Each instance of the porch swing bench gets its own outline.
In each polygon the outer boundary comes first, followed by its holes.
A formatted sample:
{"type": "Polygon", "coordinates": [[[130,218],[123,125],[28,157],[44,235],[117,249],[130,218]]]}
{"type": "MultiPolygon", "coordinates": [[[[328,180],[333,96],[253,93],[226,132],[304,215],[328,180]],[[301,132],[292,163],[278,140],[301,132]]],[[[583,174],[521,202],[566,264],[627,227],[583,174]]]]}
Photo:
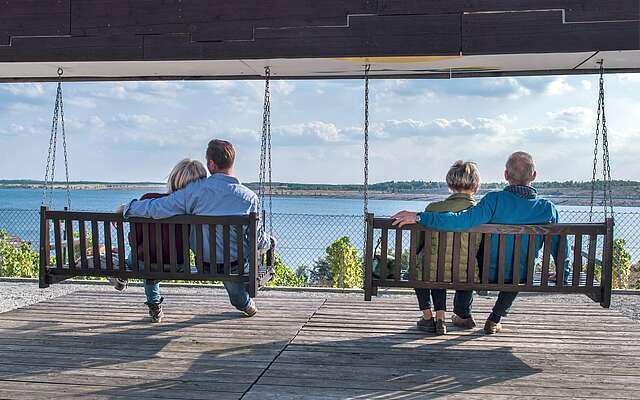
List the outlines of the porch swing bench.
{"type": "Polygon", "coordinates": [[[607,218],[604,223],[529,225],[504,225],[486,224],[461,232],[432,231],[414,224],[398,228],[390,218],[378,218],[368,213],[366,221],[367,228],[365,262],[365,300],[370,301],[380,288],[390,287],[462,290],[536,292],[574,294],[584,294],[607,309],[611,300],[613,238],[613,218],[607,218]],[[573,244],[570,249],[560,244],[558,251],[558,259],[564,259],[568,251],[572,261],[570,275],[566,276],[560,263],[551,269],[551,248],[552,238],[557,235],[563,244],[568,237],[573,244]],[[484,268],[476,262],[479,254],[485,261],[491,257],[491,242],[498,240],[497,281],[490,281],[489,268],[484,268]],[[425,232],[425,249],[431,249],[432,236],[436,235],[438,242],[436,260],[432,260],[431,251],[417,252],[419,232],[425,232]],[[468,249],[466,270],[461,272],[461,244],[463,235],[468,236],[468,249]],[[408,231],[409,241],[408,265],[403,268],[402,257],[395,256],[403,253],[406,243],[402,237],[408,231]],[[537,266],[535,242],[543,239],[542,260],[537,266]],[[392,241],[395,257],[390,256],[389,246],[390,232],[396,237],[392,241]],[[452,253],[447,255],[447,246],[439,245],[452,240],[452,253]],[[379,238],[379,252],[374,244],[376,236],[379,238]]]}
{"type": "MultiPolygon", "coordinates": [[[[256,235],[260,221],[256,213],[234,216],[177,216],[161,220],[145,218],[124,218],[121,214],[113,213],[53,211],[41,206],[40,215],[40,260],[39,283],[41,289],[70,278],[84,276],[136,279],[206,281],[223,281],[246,282],[250,297],[256,297],[257,289],[273,278],[273,255],[270,250],[266,255],[261,255],[257,248],[256,235]],[[213,266],[204,261],[204,233],[207,229],[211,233],[222,232],[222,263],[213,266]],[[125,258],[127,251],[125,225],[129,226],[130,232],[142,232],[143,250],[140,255],[134,241],[131,245],[130,265],[139,267],[128,267],[125,258]],[[189,241],[191,235],[195,235],[195,266],[190,264],[191,255],[189,241]],[[231,260],[232,240],[236,242],[237,260],[245,260],[239,263],[231,260]],[[244,242],[245,234],[249,239],[248,254],[244,242]],[[166,240],[165,231],[168,235],[168,250],[166,240]],[[182,254],[177,254],[179,247],[182,254]]],[[[216,234],[209,234],[208,246],[211,250],[210,259],[217,260],[218,238],[216,234]]]]}

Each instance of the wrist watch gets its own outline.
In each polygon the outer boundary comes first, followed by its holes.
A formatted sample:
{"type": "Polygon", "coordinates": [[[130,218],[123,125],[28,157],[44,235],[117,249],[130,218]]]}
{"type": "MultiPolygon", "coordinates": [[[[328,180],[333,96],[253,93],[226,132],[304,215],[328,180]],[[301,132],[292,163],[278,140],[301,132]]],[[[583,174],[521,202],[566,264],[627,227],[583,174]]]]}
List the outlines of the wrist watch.
{"type": "Polygon", "coordinates": [[[415,223],[420,223],[421,219],[421,215],[420,213],[416,213],[415,223]]]}

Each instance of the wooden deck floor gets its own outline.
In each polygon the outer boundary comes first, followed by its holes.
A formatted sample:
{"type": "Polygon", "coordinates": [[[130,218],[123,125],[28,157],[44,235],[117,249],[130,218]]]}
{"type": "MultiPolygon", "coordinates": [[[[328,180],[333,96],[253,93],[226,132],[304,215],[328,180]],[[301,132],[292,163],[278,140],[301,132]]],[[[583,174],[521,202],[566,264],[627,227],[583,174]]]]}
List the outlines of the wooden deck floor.
{"type": "MultiPolygon", "coordinates": [[[[223,291],[211,296],[176,294],[167,296],[165,323],[152,325],[146,322],[141,294],[83,291],[0,315],[0,399],[130,398],[135,399],[276,399],[311,398],[318,399],[517,398],[636,398],[640,375],[640,325],[611,310],[604,310],[595,304],[572,305],[568,308],[540,297],[518,301],[503,333],[495,336],[483,336],[480,330],[451,332],[445,337],[429,337],[413,328],[417,314],[414,298],[406,296],[376,299],[371,303],[362,302],[360,297],[320,296],[280,293],[258,298],[261,313],[253,318],[242,318],[229,306],[223,291]]],[[[477,298],[475,308],[478,321],[484,321],[491,302],[477,298]]]]}

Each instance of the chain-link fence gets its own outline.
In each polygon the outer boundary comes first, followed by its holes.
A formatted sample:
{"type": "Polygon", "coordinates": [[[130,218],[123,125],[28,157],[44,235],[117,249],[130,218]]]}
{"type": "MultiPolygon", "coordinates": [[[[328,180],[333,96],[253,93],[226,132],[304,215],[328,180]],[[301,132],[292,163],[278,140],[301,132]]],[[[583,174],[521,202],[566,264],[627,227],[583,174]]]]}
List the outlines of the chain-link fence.
{"type": "MultiPolygon", "coordinates": [[[[364,218],[360,215],[327,215],[285,214],[279,213],[272,215],[273,234],[278,240],[278,251],[284,263],[295,270],[300,266],[310,270],[316,261],[326,256],[326,249],[330,244],[344,236],[349,237],[352,243],[362,255],[364,246],[364,218]]],[[[35,250],[39,239],[39,215],[37,210],[14,210],[0,209],[0,229],[6,230],[10,236],[17,237],[25,241],[31,241],[35,250]]],[[[625,239],[625,249],[630,253],[633,264],[640,263],[640,212],[616,212],[615,237],[625,239]]],[[[561,222],[589,222],[589,211],[560,210],[561,222]]],[[[603,221],[604,216],[602,211],[594,213],[592,220],[597,222],[603,221]]],[[[266,227],[270,226],[267,220],[266,227]]]]}

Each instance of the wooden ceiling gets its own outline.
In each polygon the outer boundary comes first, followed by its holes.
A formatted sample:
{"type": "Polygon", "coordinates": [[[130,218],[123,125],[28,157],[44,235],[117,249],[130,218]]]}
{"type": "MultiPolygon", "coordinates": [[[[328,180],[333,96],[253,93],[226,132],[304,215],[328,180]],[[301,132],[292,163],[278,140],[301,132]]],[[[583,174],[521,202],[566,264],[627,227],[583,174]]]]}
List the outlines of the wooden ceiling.
{"type": "Polygon", "coordinates": [[[452,77],[591,73],[597,68],[596,61],[603,58],[610,72],[640,72],[640,0],[499,0],[493,1],[463,0],[182,0],[0,0],[0,81],[34,81],[55,79],[58,66],[64,67],[65,77],[71,80],[162,79],[248,79],[261,77],[269,65],[275,78],[346,78],[362,76],[363,64],[372,63],[372,75],[383,77],[452,77]]]}

